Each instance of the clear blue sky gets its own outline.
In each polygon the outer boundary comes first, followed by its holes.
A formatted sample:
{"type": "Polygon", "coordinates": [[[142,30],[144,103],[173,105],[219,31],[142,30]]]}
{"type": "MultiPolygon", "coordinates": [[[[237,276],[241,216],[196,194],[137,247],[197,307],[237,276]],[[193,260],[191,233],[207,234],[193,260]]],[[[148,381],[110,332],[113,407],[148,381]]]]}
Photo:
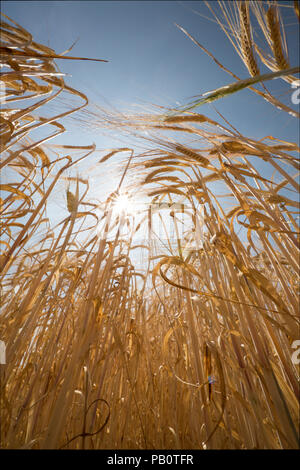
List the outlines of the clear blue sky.
{"type": "MultiPolygon", "coordinates": [[[[60,54],[78,39],[70,55],[108,59],[109,63],[58,61],[62,70],[73,75],[67,79],[71,85],[88,94],[90,101],[104,105],[106,101],[117,106],[146,101],[158,104],[167,104],[186,103],[191,96],[206,92],[234,80],[223,72],[194,44],[173,23],[181,25],[230,69],[243,77],[247,77],[248,73],[226,37],[216,24],[196,14],[192,10],[198,11],[201,15],[212,16],[205,4],[201,1],[74,1],[3,1],[2,3],[2,11],[32,33],[35,41],[48,45],[60,54]]],[[[249,135],[266,134],[276,131],[278,111],[272,109],[249,91],[225,100],[217,104],[234,125],[239,125],[239,130],[249,135]],[[274,117],[274,122],[269,119],[270,115],[274,117]]],[[[284,8],[284,14],[288,21],[289,52],[292,59],[292,65],[296,65],[299,48],[297,21],[292,8],[284,8]]],[[[283,124],[281,116],[278,120],[280,132],[294,134],[296,127],[295,119],[285,119],[283,124]]],[[[290,5],[294,2],[283,2],[290,5]]]]}
{"type": "MultiPolygon", "coordinates": [[[[213,18],[204,2],[198,1],[94,1],[2,1],[2,11],[30,32],[35,41],[49,46],[60,54],[78,40],[70,55],[106,59],[108,63],[69,61],[57,61],[62,71],[73,75],[65,81],[86,94],[91,102],[105,107],[114,106],[118,109],[126,109],[127,105],[146,102],[164,105],[186,104],[192,96],[202,93],[232,82],[232,78],[223,71],[173,24],[177,23],[183,27],[218,58],[224,65],[243,78],[248,77],[248,73],[229,41],[216,23],[204,18],[201,14],[213,18]]],[[[299,141],[298,123],[296,119],[282,113],[249,91],[245,91],[217,102],[216,107],[244,135],[258,139],[271,134],[283,139],[299,141]]],[[[74,121],[66,127],[70,130],[60,138],[59,142],[74,143],[74,131],[77,144],[95,142],[98,148],[115,146],[91,128],[84,129],[74,121]]],[[[298,65],[299,47],[299,24],[292,8],[283,8],[287,25],[289,52],[292,66],[298,65]]],[[[207,104],[200,112],[216,118],[216,114],[207,104]]],[[[272,86],[280,94],[280,80],[275,80],[272,86]]],[[[283,4],[293,6],[291,1],[283,4]]]]}

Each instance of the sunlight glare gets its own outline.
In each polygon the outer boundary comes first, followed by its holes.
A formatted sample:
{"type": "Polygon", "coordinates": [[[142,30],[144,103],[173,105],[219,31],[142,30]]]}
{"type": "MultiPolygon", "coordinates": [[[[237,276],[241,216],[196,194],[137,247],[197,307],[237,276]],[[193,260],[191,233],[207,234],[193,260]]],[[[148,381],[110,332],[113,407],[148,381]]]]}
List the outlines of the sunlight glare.
{"type": "Polygon", "coordinates": [[[132,201],[126,194],[122,194],[117,197],[117,198],[114,203],[114,211],[119,215],[123,214],[129,215],[133,215],[135,211],[135,207],[132,201]]]}

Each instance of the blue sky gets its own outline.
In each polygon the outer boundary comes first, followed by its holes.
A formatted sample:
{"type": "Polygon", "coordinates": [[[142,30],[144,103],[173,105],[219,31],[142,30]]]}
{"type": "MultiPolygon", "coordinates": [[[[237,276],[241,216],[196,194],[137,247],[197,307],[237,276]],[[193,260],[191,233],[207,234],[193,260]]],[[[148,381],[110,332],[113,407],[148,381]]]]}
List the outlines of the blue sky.
{"type": "MultiPolygon", "coordinates": [[[[150,103],[173,106],[186,104],[194,96],[232,82],[232,78],[224,72],[188,38],[176,27],[174,22],[183,27],[219,59],[224,65],[242,78],[248,77],[248,73],[229,41],[216,23],[202,16],[213,17],[204,3],[200,1],[96,1],[2,1],[2,11],[30,32],[35,41],[47,45],[60,54],[78,40],[69,55],[106,59],[108,63],[69,61],[57,61],[62,71],[71,75],[65,81],[75,88],[87,94],[91,104],[125,110],[134,104],[143,105],[150,103]]],[[[217,102],[215,106],[244,136],[260,139],[270,134],[282,139],[299,141],[299,133],[297,120],[279,111],[246,89],[240,93],[217,102]]],[[[73,120],[67,124],[68,131],[56,142],[84,144],[95,142],[99,149],[116,145],[94,128],[93,122],[84,127],[73,120]]],[[[299,24],[292,8],[282,9],[287,25],[289,52],[292,66],[298,65],[299,47],[299,24]]],[[[210,105],[205,105],[200,112],[216,119],[216,114],[210,105]]],[[[282,89],[279,79],[271,85],[279,96],[282,89]]],[[[283,2],[291,7],[294,2],[283,2]]],[[[287,97],[284,102],[292,106],[287,97]]]]}
{"type": "MultiPolygon", "coordinates": [[[[107,59],[110,63],[58,61],[62,71],[73,75],[66,80],[74,87],[88,94],[90,101],[103,105],[107,102],[115,106],[125,106],[134,103],[151,102],[159,105],[185,103],[194,95],[209,91],[234,80],[222,71],[194,44],[173,23],[177,23],[182,26],[229,68],[240,76],[246,78],[248,73],[222,31],[214,22],[199,15],[212,16],[205,4],[201,1],[72,1],[4,1],[2,3],[2,11],[32,33],[35,41],[48,45],[60,53],[67,49],[74,41],[78,40],[70,55],[107,59]]],[[[276,131],[293,135],[296,129],[295,119],[277,119],[279,113],[248,90],[238,96],[218,102],[217,106],[234,125],[239,125],[239,130],[254,136],[262,134],[261,123],[266,134],[276,131]],[[246,115],[244,106],[248,107],[246,115]]],[[[297,21],[292,8],[283,8],[288,24],[289,52],[292,59],[292,65],[296,65],[299,43],[297,21]]],[[[283,2],[291,6],[293,2],[283,2]]]]}

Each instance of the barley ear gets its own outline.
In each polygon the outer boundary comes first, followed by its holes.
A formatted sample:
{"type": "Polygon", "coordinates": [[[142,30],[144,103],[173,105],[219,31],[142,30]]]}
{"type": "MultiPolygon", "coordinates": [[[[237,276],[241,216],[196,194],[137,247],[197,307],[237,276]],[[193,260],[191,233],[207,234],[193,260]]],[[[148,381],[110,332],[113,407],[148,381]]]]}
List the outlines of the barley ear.
{"type": "Polygon", "coordinates": [[[243,57],[244,62],[251,76],[259,75],[259,71],[257,63],[253,53],[253,47],[251,35],[249,13],[249,6],[244,2],[239,4],[240,28],[240,40],[241,50],[243,57]]]}
{"type": "Polygon", "coordinates": [[[274,57],[279,70],[285,69],[289,68],[289,64],[285,57],[283,52],[282,45],[280,27],[277,10],[272,6],[270,6],[267,12],[267,23],[271,41],[271,46],[274,57]]]}
{"type": "Polygon", "coordinates": [[[77,200],[76,198],[71,191],[67,190],[67,208],[70,213],[75,212],[77,209],[77,200]]]}

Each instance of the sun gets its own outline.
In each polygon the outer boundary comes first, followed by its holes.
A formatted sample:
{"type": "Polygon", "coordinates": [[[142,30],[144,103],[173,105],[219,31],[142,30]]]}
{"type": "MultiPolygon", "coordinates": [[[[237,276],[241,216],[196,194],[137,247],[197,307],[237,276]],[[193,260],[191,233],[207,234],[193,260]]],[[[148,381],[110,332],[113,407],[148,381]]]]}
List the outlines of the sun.
{"type": "Polygon", "coordinates": [[[130,197],[126,194],[120,194],[115,200],[113,204],[113,209],[116,214],[121,215],[132,215],[136,212],[136,208],[133,202],[130,197]]]}

